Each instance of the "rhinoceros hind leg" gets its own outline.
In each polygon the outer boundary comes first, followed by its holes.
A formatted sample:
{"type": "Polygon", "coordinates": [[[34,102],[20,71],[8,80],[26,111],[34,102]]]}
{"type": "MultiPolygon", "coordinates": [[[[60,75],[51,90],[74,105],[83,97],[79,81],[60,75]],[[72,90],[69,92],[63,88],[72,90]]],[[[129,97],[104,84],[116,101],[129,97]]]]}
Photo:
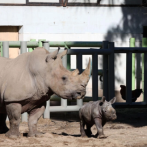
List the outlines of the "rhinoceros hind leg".
{"type": "Polygon", "coordinates": [[[43,136],[43,133],[38,132],[37,129],[37,123],[39,119],[45,110],[46,102],[41,105],[33,109],[29,112],[29,124],[28,122],[29,127],[29,131],[27,136],[30,137],[39,137],[43,136]]]}
{"type": "Polygon", "coordinates": [[[87,125],[86,126],[87,128],[86,133],[89,138],[92,134],[91,130],[91,126],[87,125]]]}
{"type": "Polygon", "coordinates": [[[21,105],[17,103],[8,103],[10,104],[6,104],[6,109],[8,116],[10,124],[10,129],[6,134],[7,137],[10,138],[16,138],[20,137],[19,128],[20,121],[21,111],[21,105]]]}
{"type": "Polygon", "coordinates": [[[7,114],[6,113],[2,113],[1,115],[0,113],[0,134],[6,133],[9,129],[8,128],[6,125],[6,120],[7,114]]]}

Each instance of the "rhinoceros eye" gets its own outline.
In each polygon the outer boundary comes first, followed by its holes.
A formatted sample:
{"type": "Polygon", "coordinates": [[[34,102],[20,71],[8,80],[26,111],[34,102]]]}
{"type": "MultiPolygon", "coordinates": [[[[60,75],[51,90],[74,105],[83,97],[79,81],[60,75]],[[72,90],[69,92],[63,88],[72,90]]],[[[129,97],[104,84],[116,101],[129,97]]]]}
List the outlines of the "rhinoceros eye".
{"type": "Polygon", "coordinates": [[[62,78],[63,81],[66,81],[67,78],[64,76],[62,78]]]}

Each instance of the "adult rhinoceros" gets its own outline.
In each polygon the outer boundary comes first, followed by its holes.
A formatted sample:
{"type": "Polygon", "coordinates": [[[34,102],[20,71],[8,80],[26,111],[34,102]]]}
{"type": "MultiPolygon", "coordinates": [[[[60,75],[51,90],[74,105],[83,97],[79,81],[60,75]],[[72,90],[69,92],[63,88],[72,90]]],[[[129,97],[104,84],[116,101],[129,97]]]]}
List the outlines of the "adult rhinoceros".
{"type": "Polygon", "coordinates": [[[49,100],[50,96],[54,94],[66,99],[80,99],[85,97],[86,91],[86,86],[89,80],[90,68],[90,59],[87,67],[83,73],[79,75],[77,68],[74,72],[69,71],[63,67],[61,58],[66,54],[67,54],[67,50],[63,51],[64,52],[58,54],[59,49],[51,53],[49,53],[46,49],[42,48],[36,48],[33,52],[29,53],[25,53],[21,55],[14,59],[9,59],[0,57],[0,96],[1,103],[0,112],[0,132],[5,133],[7,129],[5,122],[7,114],[10,121],[10,128],[6,135],[7,137],[12,138],[16,138],[20,136],[19,129],[20,118],[22,113],[27,112],[29,115],[28,122],[29,130],[28,137],[38,136],[40,133],[37,132],[37,122],[43,113],[45,109],[46,105],[46,101],[49,100]]]}

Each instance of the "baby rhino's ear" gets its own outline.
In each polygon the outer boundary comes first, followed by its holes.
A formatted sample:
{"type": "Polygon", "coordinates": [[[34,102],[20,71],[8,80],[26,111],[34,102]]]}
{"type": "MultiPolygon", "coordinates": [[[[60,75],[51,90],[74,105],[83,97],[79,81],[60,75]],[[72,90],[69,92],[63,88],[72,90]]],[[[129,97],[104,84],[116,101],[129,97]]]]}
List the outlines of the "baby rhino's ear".
{"type": "Polygon", "coordinates": [[[115,97],[109,101],[111,104],[115,103],[116,99],[116,97],[115,97]]]}
{"type": "Polygon", "coordinates": [[[104,101],[105,103],[105,96],[103,96],[102,99],[101,99],[99,104],[101,105],[99,106],[103,105],[104,101]]]}

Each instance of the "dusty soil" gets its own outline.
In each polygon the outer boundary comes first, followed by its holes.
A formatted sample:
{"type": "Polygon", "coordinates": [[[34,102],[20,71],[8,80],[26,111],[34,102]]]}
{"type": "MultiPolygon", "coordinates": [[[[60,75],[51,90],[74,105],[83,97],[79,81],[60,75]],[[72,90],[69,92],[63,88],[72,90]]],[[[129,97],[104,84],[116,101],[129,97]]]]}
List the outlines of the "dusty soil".
{"type": "MultiPolygon", "coordinates": [[[[77,113],[52,113],[51,116],[51,120],[41,118],[39,121],[38,126],[38,130],[44,133],[43,137],[37,138],[38,137],[32,138],[28,138],[26,137],[28,130],[27,123],[21,123],[20,127],[20,131],[22,135],[21,138],[14,140],[6,138],[4,134],[0,134],[0,147],[64,147],[68,146],[73,147],[124,147],[147,147],[147,109],[117,109],[117,115],[118,117],[116,121],[111,122],[107,123],[104,127],[104,132],[106,136],[109,136],[105,139],[99,139],[95,138],[94,134],[96,134],[96,128],[94,125],[92,129],[93,134],[92,137],[88,138],[81,138],[80,135],[79,125],[79,121],[77,113]]],[[[8,126],[9,128],[9,123],[8,126]]]]}

